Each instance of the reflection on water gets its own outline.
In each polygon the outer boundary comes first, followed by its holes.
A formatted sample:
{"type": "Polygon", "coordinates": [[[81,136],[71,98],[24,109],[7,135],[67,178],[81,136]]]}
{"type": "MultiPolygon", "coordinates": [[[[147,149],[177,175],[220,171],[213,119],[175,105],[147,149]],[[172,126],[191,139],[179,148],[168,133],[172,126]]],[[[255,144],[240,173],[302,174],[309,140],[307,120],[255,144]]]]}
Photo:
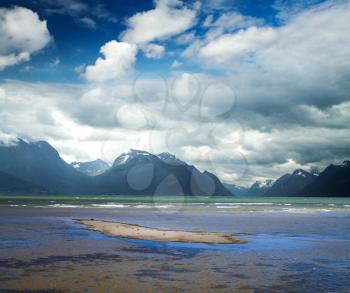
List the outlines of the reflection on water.
{"type": "Polygon", "coordinates": [[[182,209],[172,213],[162,213],[152,208],[141,208],[125,203],[123,207],[92,207],[88,208],[52,207],[0,207],[0,292],[106,292],[349,292],[350,282],[348,276],[350,272],[350,213],[345,209],[340,210],[335,207],[329,212],[318,212],[297,213],[274,209],[255,212],[245,209],[218,209],[216,204],[207,204],[187,205],[182,209]],[[74,223],[74,219],[83,217],[120,221],[160,228],[218,231],[248,233],[239,237],[249,240],[248,244],[234,245],[217,245],[189,243],[166,243],[109,237],[99,233],[87,230],[82,226],[74,223]]]}

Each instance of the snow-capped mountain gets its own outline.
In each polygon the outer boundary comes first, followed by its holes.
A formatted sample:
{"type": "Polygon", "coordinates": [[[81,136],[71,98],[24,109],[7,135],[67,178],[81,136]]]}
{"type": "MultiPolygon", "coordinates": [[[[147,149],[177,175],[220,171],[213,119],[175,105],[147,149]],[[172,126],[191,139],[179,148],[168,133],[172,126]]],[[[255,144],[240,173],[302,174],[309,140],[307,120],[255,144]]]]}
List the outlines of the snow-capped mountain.
{"type": "Polygon", "coordinates": [[[104,161],[100,159],[97,159],[97,160],[89,162],[72,162],[71,165],[74,168],[78,171],[85,174],[90,176],[94,176],[99,175],[103,173],[110,168],[109,164],[104,161]]]}
{"type": "Polygon", "coordinates": [[[350,166],[350,160],[347,160],[343,161],[343,162],[340,166],[340,167],[349,168],[350,166]]]}
{"type": "Polygon", "coordinates": [[[299,191],[315,180],[317,176],[306,171],[302,169],[297,169],[291,174],[286,174],[277,179],[274,183],[265,193],[266,196],[293,196],[299,191]]]}
{"type": "Polygon", "coordinates": [[[264,196],[267,190],[273,185],[274,181],[269,179],[268,180],[260,181],[256,181],[255,184],[254,182],[250,188],[248,188],[244,194],[246,196],[264,196]]]}
{"type": "Polygon", "coordinates": [[[297,195],[302,196],[350,196],[350,160],[345,160],[342,164],[338,165],[330,165],[316,177],[316,179],[298,192],[297,195]]]}
{"type": "Polygon", "coordinates": [[[187,164],[177,158],[176,156],[167,152],[164,152],[157,155],[159,159],[160,159],[164,162],[168,164],[177,165],[182,165],[187,164]]]}
{"type": "Polygon", "coordinates": [[[77,162],[70,164],[66,163],[52,146],[45,141],[31,142],[19,139],[11,144],[0,143],[0,191],[7,193],[15,192],[28,193],[69,194],[119,194],[130,195],[134,194],[147,195],[233,195],[229,190],[234,191],[233,194],[248,196],[350,196],[350,163],[349,159],[338,165],[329,165],[323,172],[314,171],[308,172],[302,169],[297,169],[293,173],[284,175],[275,181],[269,180],[255,182],[249,189],[235,185],[228,185],[224,186],[214,174],[207,172],[201,172],[194,166],[189,165],[169,153],[163,153],[156,155],[142,150],[131,150],[122,154],[116,158],[112,167],[100,160],[83,163],[77,162]],[[87,174],[97,176],[87,176],[87,174]]]}
{"type": "Polygon", "coordinates": [[[193,166],[191,166],[178,159],[174,155],[167,153],[163,153],[155,155],[145,151],[131,149],[130,151],[123,153],[116,158],[111,168],[104,173],[96,177],[101,193],[130,194],[169,195],[233,195],[222,184],[216,176],[208,172],[201,172],[193,166]]]}
{"type": "Polygon", "coordinates": [[[139,161],[145,161],[154,159],[154,157],[157,157],[162,161],[168,164],[177,165],[182,165],[187,164],[177,158],[176,157],[176,156],[167,152],[164,152],[157,155],[152,154],[146,151],[131,149],[127,152],[123,153],[115,159],[114,164],[113,162],[113,167],[120,166],[127,164],[135,159],[139,161]]]}
{"type": "Polygon", "coordinates": [[[142,161],[146,161],[147,159],[151,159],[152,156],[155,156],[150,153],[146,151],[131,149],[127,152],[123,153],[115,159],[115,160],[112,167],[122,166],[134,160],[142,161]]]}

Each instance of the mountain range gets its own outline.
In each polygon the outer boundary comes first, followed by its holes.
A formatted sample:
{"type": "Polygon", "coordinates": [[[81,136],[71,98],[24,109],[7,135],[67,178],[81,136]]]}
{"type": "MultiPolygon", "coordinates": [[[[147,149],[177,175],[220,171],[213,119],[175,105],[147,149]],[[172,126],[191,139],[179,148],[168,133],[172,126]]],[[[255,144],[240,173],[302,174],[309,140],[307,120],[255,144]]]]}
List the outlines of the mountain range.
{"type": "Polygon", "coordinates": [[[155,155],[144,151],[132,150],[117,157],[112,166],[100,160],[85,163],[75,162],[71,164],[66,163],[55,149],[45,141],[29,142],[20,139],[13,144],[0,144],[0,171],[4,174],[0,181],[0,191],[15,193],[32,193],[36,190],[41,193],[60,194],[99,194],[134,195],[208,195],[228,196],[232,195],[214,174],[207,172],[200,172],[197,168],[178,159],[173,155],[166,153],[155,155]],[[27,182],[27,190],[24,189],[27,182]]]}
{"type": "Polygon", "coordinates": [[[90,162],[74,162],[70,164],[66,163],[55,149],[46,141],[29,142],[19,139],[15,142],[10,144],[0,143],[0,193],[49,194],[97,194],[136,195],[187,195],[250,196],[350,196],[350,161],[345,161],[340,165],[330,165],[323,171],[319,173],[315,171],[309,172],[299,168],[290,174],[285,174],[276,180],[257,181],[249,187],[243,187],[233,184],[224,184],[213,174],[207,171],[201,172],[194,166],[188,164],[169,153],[162,153],[157,155],[141,150],[131,150],[118,156],[111,166],[102,160],[97,160],[90,162]]]}
{"type": "Polygon", "coordinates": [[[273,182],[273,180],[257,181],[247,188],[235,185],[232,189],[232,185],[224,184],[231,192],[238,191],[237,195],[242,196],[250,196],[254,197],[263,196],[271,197],[296,196],[317,196],[321,197],[330,196],[339,197],[350,196],[350,161],[346,160],[341,165],[329,165],[325,170],[320,173],[316,170],[309,172],[299,168],[290,174],[288,173],[283,175],[273,182]]]}

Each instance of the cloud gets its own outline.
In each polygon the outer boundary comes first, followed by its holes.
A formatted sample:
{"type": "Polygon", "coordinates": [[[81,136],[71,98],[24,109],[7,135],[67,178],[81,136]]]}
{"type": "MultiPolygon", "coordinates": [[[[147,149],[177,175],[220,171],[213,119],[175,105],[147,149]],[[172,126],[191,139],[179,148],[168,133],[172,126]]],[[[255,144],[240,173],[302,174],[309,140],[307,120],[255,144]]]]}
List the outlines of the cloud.
{"type": "Polygon", "coordinates": [[[260,26],[264,24],[264,20],[259,18],[244,15],[240,13],[236,12],[227,12],[223,14],[214,22],[211,18],[210,20],[210,16],[206,19],[204,25],[208,27],[217,28],[215,29],[220,29],[221,32],[227,32],[234,31],[238,29],[246,28],[252,26],[260,26]],[[211,19],[211,23],[209,22],[211,19]]]}
{"type": "Polygon", "coordinates": [[[60,64],[60,60],[57,56],[50,64],[51,67],[55,67],[54,68],[59,66],[60,64]]]}
{"type": "MultiPolygon", "coordinates": [[[[350,51],[346,48],[350,47],[350,36],[347,32],[347,16],[350,10],[350,2],[335,2],[331,1],[299,13],[289,20],[285,25],[278,27],[263,26],[259,27],[254,26],[231,33],[225,33],[211,39],[198,40],[183,53],[185,57],[197,58],[201,65],[212,67],[223,70],[227,76],[227,82],[237,91],[241,109],[247,111],[252,111],[267,118],[280,122],[276,125],[283,125],[287,123],[298,123],[301,117],[297,115],[297,110],[290,111],[302,105],[313,106],[321,110],[345,102],[349,100],[350,60],[350,51]]],[[[260,127],[258,123],[254,123],[254,127],[260,127]]]]}
{"type": "Polygon", "coordinates": [[[194,25],[197,12],[197,7],[187,7],[182,1],[174,0],[156,0],[154,9],[136,14],[126,20],[128,29],[122,33],[122,41],[139,44],[152,42],[156,40],[163,39],[176,35],[185,31],[194,25]]]}
{"type": "Polygon", "coordinates": [[[323,0],[275,0],[273,7],[278,13],[277,12],[276,18],[280,21],[284,22],[291,18],[292,17],[306,9],[324,2],[323,0]]]}
{"type": "Polygon", "coordinates": [[[92,29],[96,29],[97,28],[97,24],[92,18],[88,17],[84,17],[80,19],[80,22],[88,28],[92,29]]]}
{"type": "Polygon", "coordinates": [[[117,17],[111,13],[109,9],[102,3],[92,4],[85,1],[73,0],[35,0],[35,3],[38,3],[43,12],[47,14],[63,15],[67,15],[75,19],[77,23],[91,29],[97,29],[97,24],[96,19],[107,22],[116,23],[117,21],[117,17]]]}
{"type": "Polygon", "coordinates": [[[52,14],[58,14],[74,16],[78,16],[82,14],[87,12],[89,9],[89,5],[80,1],[76,0],[36,0],[41,3],[40,4],[40,5],[45,7],[44,9],[47,13],[52,14]]]}
{"type": "Polygon", "coordinates": [[[49,44],[51,40],[51,37],[45,20],[41,21],[36,13],[29,9],[21,7],[15,7],[10,9],[2,8],[0,10],[0,70],[1,70],[9,66],[17,64],[23,61],[28,61],[33,53],[37,53],[49,44]]]}
{"type": "Polygon", "coordinates": [[[230,10],[236,7],[238,1],[236,0],[202,0],[202,5],[204,10],[207,11],[221,11],[230,10]]]}
{"type": "Polygon", "coordinates": [[[174,68],[175,69],[181,66],[183,64],[179,61],[177,60],[173,60],[175,61],[171,64],[171,68],[174,68]]]}
{"type": "Polygon", "coordinates": [[[202,27],[210,27],[212,25],[213,21],[213,15],[208,15],[205,19],[202,25],[204,26],[202,27]]]}
{"type": "Polygon", "coordinates": [[[340,161],[350,155],[348,146],[349,142],[349,101],[321,109],[315,106],[305,105],[302,99],[297,103],[284,103],[285,96],[280,96],[281,108],[273,107],[267,92],[262,105],[261,96],[257,94],[261,89],[242,92],[241,88],[234,89],[239,97],[237,101],[231,88],[232,78],[190,73],[177,73],[166,79],[154,76],[145,76],[135,81],[124,79],[111,84],[70,85],[50,84],[39,84],[9,81],[2,83],[3,92],[1,101],[0,118],[2,122],[0,129],[3,133],[48,140],[62,152],[63,157],[70,160],[102,158],[111,161],[119,154],[131,147],[148,150],[157,153],[164,151],[172,152],[185,161],[218,174],[222,179],[241,184],[248,184],[257,179],[274,178],[297,167],[309,168],[314,167],[322,167],[335,160],[340,161]],[[226,112],[232,108],[231,116],[225,118],[222,114],[226,112]],[[266,115],[261,107],[271,108],[266,115]]]}
{"type": "MultiPolygon", "coordinates": [[[[244,15],[237,12],[228,12],[221,14],[215,21],[213,15],[208,15],[203,22],[203,28],[208,29],[202,38],[197,38],[193,35],[191,42],[187,42],[190,44],[182,54],[182,56],[192,58],[200,53],[204,54],[203,59],[205,59],[207,54],[216,56],[221,55],[212,51],[226,50],[223,48],[239,51],[244,51],[248,45],[243,42],[244,37],[241,36],[246,32],[243,30],[248,28],[247,37],[252,45],[253,41],[256,45],[261,41],[261,37],[259,37],[260,41],[254,38],[258,35],[252,31],[264,25],[264,20],[262,19],[244,15]],[[233,32],[238,34],[236,35],[232,34],[233,32]]],[[[220,56],[220,58],[225,58],[225,56],[220,56]]],[[[208,63],[212,61],[207,61],[208,63]]]]}
{"type": "MultiPolygon", "coordinates": [[[[285,25],[279,27],[257,26],[252,19],[252,26],[248,19],[244,24],[244,28],[230,33],[224,32],[205,39],[195,51],[207,64],[221,66],[226,64],[229,68],[242,62],[249,62],[255,64],[266,70],[290,67],[295,70],[299,63],[306,67],[323,65],[326,63],[335,63],[342,64],[341,59],[348,57],[347,51],[340,49],[348,46],[350,39],[346,33],[347,21],[347,16],[350,10],[350,6],[349,2],[338,2],[330,1],[323,4],[301,12],[293,16],[285,25]]],[[[233,25],[234,29],[241,28],[242,23],[237,14],[237,23],[238,27],[234,27],[236,22],[234,18],[229,18],[223,21],[221,25],[233,25]]],[[[220,18],[217,22],[221,23],[220,18]]],[[[225,18],[224,14],[221,18],[225,18]]]]}
{"type": "Polygon", "coordinates": [[[124,77],[129,74],[132,70],[135,62],[136,56],[138,49],[136,45],[127,43],[125,42],[111,41],[102,46],[100,50],[101,54],[104,56],[97,59],[94,65],[87,66],[85,71],[84,76],[87,80],[92,81],[101,82],[119,78],[124,77]]]}
{"type": "Polygon", "coordinates": [[[244,57],[250,58],[249,54],[253,54],[261,49],[274,43],[278,37],[278,33],[272,28],[261,28],[251,27],[246,30],[242,30],[234,35],[225,34],[208,43],[199,50],[199,56],[204,59],[209,59],[219,65],[226,65],[228,61],[238,60],[244,57]]]}
{"type": "Polygon", "coordinates": [[[159,59],[163,57],[165,50],[164,46],[159,45],[155,44],[148,44],[141,47],[144,53],[147,58],[155,59],[159,59]]]}
{"type": "Polygon", "coordinates": [[[195,32],[191,31],[193,32],[190,32],[183,34],[176,38],[174,42],[177,44],[182,45],[188,44],[192,42],[195,38],[195,32]]]}

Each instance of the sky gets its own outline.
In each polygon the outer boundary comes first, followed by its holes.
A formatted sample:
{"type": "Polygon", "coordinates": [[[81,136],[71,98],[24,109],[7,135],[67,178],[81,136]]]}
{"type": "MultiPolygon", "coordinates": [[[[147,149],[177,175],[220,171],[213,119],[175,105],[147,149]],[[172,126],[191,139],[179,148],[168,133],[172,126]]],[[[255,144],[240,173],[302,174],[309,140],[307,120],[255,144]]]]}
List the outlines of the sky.
{"type": "Polygon", "coordinates": [[[191,1],[169,0],[139,1],[135,0],[95,1],[71,0],[2,0],[0,6],[0,141],[10,141],[17,137],[29,140],[45,140],[52,144],[66,161],[88,161],[100,158],[111,163],[120,154],[131,149],[142,149],[153,153],[170,152],[186,162],[215,173],[222,181],[246,186],[257,180],[274,179],[297,168],[308,170],[321,169],[331,163],[338,163],[350,158],[350,1],[291,0],[215,0],[191,1]]]}

